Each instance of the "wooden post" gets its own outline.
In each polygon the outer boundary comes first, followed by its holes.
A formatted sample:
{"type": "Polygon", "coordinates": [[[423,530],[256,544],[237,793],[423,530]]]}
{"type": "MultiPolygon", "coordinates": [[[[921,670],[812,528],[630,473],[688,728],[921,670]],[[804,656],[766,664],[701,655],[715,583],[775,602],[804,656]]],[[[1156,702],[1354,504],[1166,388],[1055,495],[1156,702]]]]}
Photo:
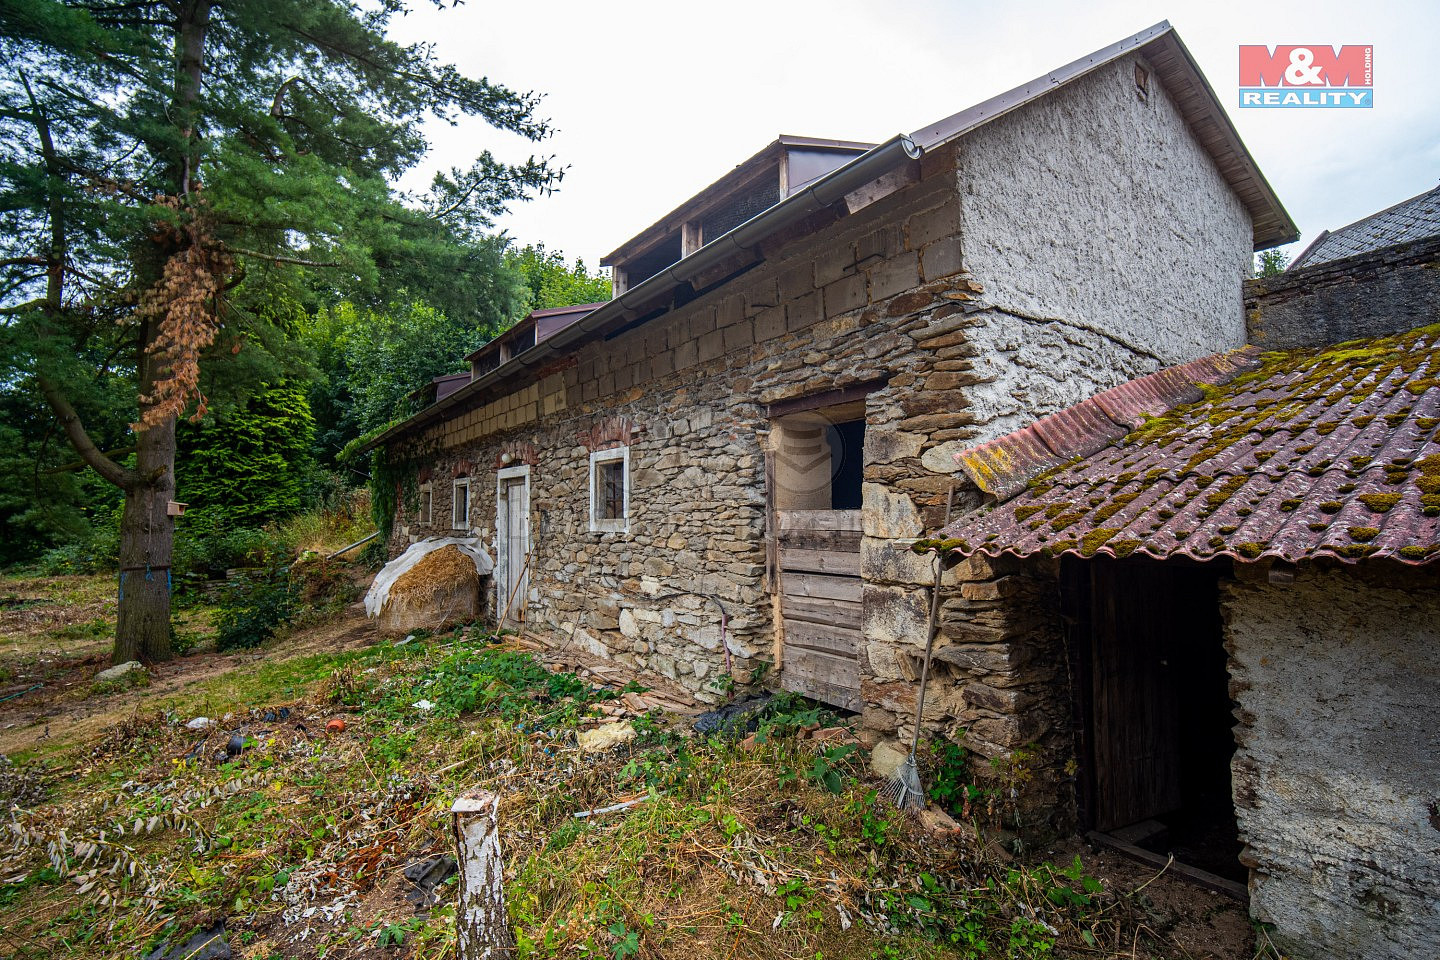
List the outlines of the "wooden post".
{"type": "Polygon", "coordinates": [[[462,794],[452,805],[452,822],[459,868],[459,883],[456,919],[458,960],[496,960],[514,955],[516,945],[504,902],[503,867],[498,834],[498,794],[473,789],[462,794]]]}
{"type": "Polygon", "coordinates": [[[766,587],[771,593],[773,636],[773,672],[776,676],[784,669],[784,618],[782,592],[782,578],[780,566],[775,454],[773,450],[767,449],[764,453],[765,495],[765,536],[766,566],[765,575],[766,587]]]}

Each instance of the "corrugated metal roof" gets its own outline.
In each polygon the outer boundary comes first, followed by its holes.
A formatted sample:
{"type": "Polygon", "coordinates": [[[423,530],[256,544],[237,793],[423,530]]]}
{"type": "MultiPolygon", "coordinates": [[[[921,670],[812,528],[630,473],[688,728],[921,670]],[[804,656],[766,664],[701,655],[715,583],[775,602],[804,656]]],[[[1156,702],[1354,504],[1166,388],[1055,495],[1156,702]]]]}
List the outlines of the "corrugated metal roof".
{"type": "Polygon", "coordinates": [[[1198,384],[1214,385],[1228,381],[1240,373],[1258,367],[1258,348],[1246,347],[1166,369],[1107,390],[1011,434],[961,452],[955,459],[980,489],[1003,500],[1024,489],[1030,479],[1071,459],[1092,454],[1118,440],[1150,418],[1204,396],[1198,384]]]}
{"type": "Polygon", "coordinates": [[[1332,232],[1325,231],[1289,266],[1291,270],[1374,251],[1389,246],[1440,236],[1440,186],[1332,232]]]}
{"type": "Polygon", "coordinates": [[[1263,367],[1207,392],[1205,398],[1150,421],[1115,445],[1040,476],[1017,498],[958,519],[943,535],[962,540],[961,553],[1059,554],[1209,558],[1226,555],[1240,560],[1387,557],[1418,565],[1440,554],[1440,325],[1392,337],[1348,343],[1329,348],[1263,355],[1263,367]]]}

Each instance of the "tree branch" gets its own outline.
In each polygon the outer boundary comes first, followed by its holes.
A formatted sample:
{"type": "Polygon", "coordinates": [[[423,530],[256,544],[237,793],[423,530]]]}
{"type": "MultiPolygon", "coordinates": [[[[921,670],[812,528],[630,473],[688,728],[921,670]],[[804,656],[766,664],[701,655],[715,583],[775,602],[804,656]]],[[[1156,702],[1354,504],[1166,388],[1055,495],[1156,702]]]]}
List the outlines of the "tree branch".
{"type": "Polygon", "coordinates": [[[59,387],[45,375],[37,373],[37,381],[43,395],[65,431],[70,442],[85,463],[107,481],[123,490],[130,490],[137,482],[136,474],[113,461],[93,443],[74,408],[59,387]]]}
{"type": "MultiPolygon", "coordinates": [[[[43,471],[45,475],[55,475],[80,471],[91,465],[87,461],[81,460],[43,471]]],[[[131,444],[126,446],[103,452],[102,456],[109,458],[127,455],[136,451],[137,445],[131,444]]]]}
{"type": "Polygon", "coordinates": [[[271,262],[319,268],[328,268],[341,266],[339,261],[313,261],[285,255],[271,254],[223,245],[217,248],[234,255],[250,257],[271,262]]]}

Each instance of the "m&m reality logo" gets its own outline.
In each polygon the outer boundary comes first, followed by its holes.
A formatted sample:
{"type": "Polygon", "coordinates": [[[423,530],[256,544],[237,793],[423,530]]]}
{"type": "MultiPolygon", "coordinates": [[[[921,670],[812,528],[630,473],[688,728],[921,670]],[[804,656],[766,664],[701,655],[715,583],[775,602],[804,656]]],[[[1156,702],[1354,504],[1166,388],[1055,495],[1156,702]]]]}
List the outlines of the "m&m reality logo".
{"type": "Polygon", "coordinates": [[[1341,108],[1373,108],[1373,47],[1369,45],[1344,45],[1337,49],[1327,45],[1282,45],[1272,48],[1265,45],[1240,45],[1239,50],[1239,107],[1341,108]]]}

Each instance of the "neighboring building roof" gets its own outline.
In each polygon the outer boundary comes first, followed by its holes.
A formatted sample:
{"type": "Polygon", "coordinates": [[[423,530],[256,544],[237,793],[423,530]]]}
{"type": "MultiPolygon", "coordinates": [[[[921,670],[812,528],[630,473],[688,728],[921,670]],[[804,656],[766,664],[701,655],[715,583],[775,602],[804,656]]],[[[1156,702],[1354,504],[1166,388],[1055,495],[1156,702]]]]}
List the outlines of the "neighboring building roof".
{"type": "Polygon", "coordinates": [[[961,553],[1036,555],[1182,556],[1202,560],[1224,555],[1240,560],[1387,557],[1418,565],[1440,554],[1440,325],[1391,337],[1347,343],[1324,349],[1265,354],[1262,367],[1206,392],[1206,398],[1149,421],[1121,441],[1085,458],[1042,474],[1017,498],[956,520],[943,534],[962,541],[961,553]]]}
{"type": "Polygon", "coordinates": [[[1287,269],[1293,270],[1372,251],[1399,244],[1440,236],[1440,185],[1433,189],[1334,231],[1325,231],[1302,252],[1287,269]]]}
{"type": "Polygon", "coordinates": [[[1168,20],[1084,57],[1053,72],[922,129],[911,136],[897,135],[852,159],[719,237],[705,239],[704,246],[621,294],[562,331],[515,356],[452,395],[376,436],[358,449],[366,451],[443,415],[445,411],[499,382],[543,365],[553,354],[617,327],[661,312],[674,293],[737,255],[752,255],[770,236],[840,202],[852,191],[1008,113],[1135,51],[1145,56],[1222,173],[1245,204],[1252,220],[1254,248],[1261,249],[1293,241],[1299,232],[1236,133],[1217,97],[1168,20]]]}

